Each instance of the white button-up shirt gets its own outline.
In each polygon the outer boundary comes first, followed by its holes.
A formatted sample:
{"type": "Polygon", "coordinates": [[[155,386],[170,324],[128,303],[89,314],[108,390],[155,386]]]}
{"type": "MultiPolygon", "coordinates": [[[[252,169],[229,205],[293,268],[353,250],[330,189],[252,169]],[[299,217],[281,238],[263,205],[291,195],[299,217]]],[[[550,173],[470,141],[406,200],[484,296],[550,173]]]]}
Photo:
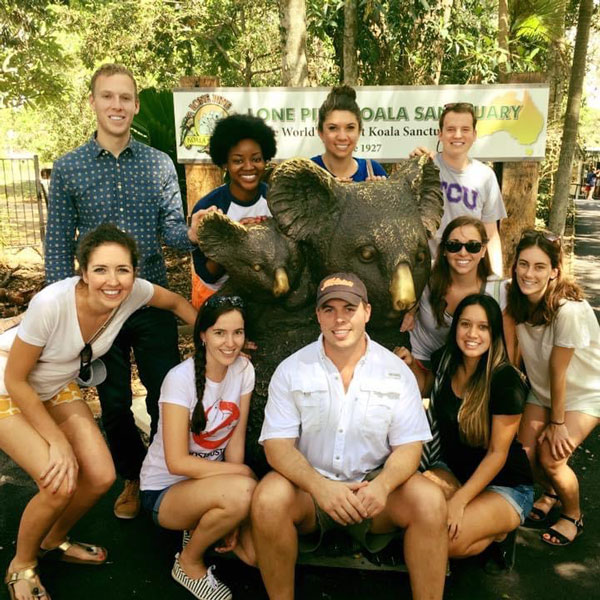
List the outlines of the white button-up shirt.
{"type": "Polygon", "coordinates": [[[367,337],[367,350],[356,366],[352,380],[346,393],[339,370],[325,354],[321,335],[318,340],[295,353],[280,364],[271,378],[260,442],[270,439],[297,438],[299,450],[319,473],[333,480],[348,481],[361,481],[368,472],[381,466],[390,454],[393,447],[417,441],[429,441],[431,435],[417,383],[413,374],[400,358],[367,337]]]}

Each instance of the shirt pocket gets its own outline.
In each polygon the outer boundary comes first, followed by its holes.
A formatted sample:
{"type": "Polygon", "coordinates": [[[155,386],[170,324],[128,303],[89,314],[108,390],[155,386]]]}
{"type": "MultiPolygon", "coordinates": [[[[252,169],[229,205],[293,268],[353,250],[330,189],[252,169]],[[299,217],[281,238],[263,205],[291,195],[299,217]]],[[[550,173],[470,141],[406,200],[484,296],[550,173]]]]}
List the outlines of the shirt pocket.
{"type": "Polygon", "coordinates": [[[361,386],[362,393],[367,397],[367,401],[364,407],[362,422],[362,429],[364,433],[370,437],[375,436],[379,437],[383,436],[387,438],[388,433],[391,425],[395,407],[400,397],[400,393],[399,388],[400,382],[396,381],[382,380],[367,380],[361,386]]]}
{"type": "Polygon", "coordinates": [[[300,416],[302,432],[307,433],[311,433],[320,431],[324,425],[326,410],[329,400],[329,393],[326,379],[308,379],[295,378],[292,382],[292,391],[300,416]]]}

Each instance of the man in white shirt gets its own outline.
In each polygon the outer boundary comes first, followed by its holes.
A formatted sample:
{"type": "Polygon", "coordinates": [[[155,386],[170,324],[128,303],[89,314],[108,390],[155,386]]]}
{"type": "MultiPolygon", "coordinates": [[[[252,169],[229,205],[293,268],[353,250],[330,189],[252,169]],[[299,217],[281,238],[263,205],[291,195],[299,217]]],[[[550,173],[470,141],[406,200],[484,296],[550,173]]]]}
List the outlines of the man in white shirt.
{"type": "Polygon", "coordinates": [[[489,239],[487,246],[492,268],[497,275],[503,275],[502,252],[497,223],[507,216],[500,190],[495,174],[490,167],[477,160],[469,158],[468,154],[477,138],[476,125],[477,121],[473,105],[464,101],[445,105],[439,120],[438,146],[442,142],[442,151],[434,153],[425,148],[419,147],[412,152],[411,156],[429,153],[440,172],[440,178],[444,199],[444,211],[441,224],[435,238],[436,243],[432,249],[436,250],[443,231],[448,223],[458,216],[468,215],[479,219],[483,222],[489,239]]]}
{"type": "Polygon", "coordinates": [[[270,600],[292,599],[294,594],[294,568],[299,545],[305,550],[318,548],[324,531],[341,526],[370,551],[382,550],[399,528],[405,529],[404,550],[414,599],[442,599],[447,557],[446,505],[440,489],[417,472],[423,443],[431,437],[416,381],[402,361],[367,336],[365,330],[371,311],[364,283],[353,273],[336,273],[325,278],[318,287],[316,314],[322,333],[317,341],[301,349],[281,363],[272,377],[260,440],[273,470],[260,483],[253,498],[252,525],[258,563],[270,600]]]}

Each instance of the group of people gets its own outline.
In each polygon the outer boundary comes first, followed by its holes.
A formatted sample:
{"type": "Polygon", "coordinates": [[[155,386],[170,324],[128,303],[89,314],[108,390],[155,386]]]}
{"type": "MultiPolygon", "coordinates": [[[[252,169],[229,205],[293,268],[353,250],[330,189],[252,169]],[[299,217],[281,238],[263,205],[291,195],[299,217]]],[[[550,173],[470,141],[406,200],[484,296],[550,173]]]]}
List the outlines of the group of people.
{"type": "MultiPolygon", "coordinates": [[[[543,521],[557,502],[562,505],[560,518],[541,535],[548,545],[569,545],[584,531],[577,480],[567,462],[573,451],[595,427],[600,416],[600,328],[580,288],[563,275],[561,239],[546,231],[526,230],[517,245],[510,283],[492,273],[501,255],[496,221],[506,215],[493,172],[467,155],[476,137],[474,107],[463,102],[445,106],[440,119],[441,151],[434,158],[440,169],[445,206],[431,277],[417,310],[406,314],[401,329],[410,332],[411,347],[389,352],[365,333],[372,310],[364,284],[354,273],[330,273],[318,286],[315,309],[322,336],[281,363],[271,379],[260,440],[272,470],[260,482],[244,461],[245,435],[254,384],[254,367],[242,353],[245,340],[245,300],[215,293],[227,277],[222,268],[203,255],[196,244],[196,226],[209,211],[218,210],[247,226],[269,217],[261,175],[276,151],[274,132],[258,118],[233,114],[218,123],[209,143],[212,160],[227,170],[228,182],[197,202],[189,229],[185,224],[175,170],[167,156],[130,138],[130,125],[140,106],[132,72],[119,65],[104,65],[92,77],[90,102],[98,123],[91,141],[56,161],[51,181],[46,257],[47,287],[34,297],[20,325],[0,335],[0,445],[34,480],[39,488],[21,516],[15,553],[5,578],[12,600],[50,599],[36,571],[40,559],[102,565],[109,555],[105,548],[69,539],[68,531],[121,476],[126,483],[113,508],[117,518],[135,518],[142,506],[159,526],[184,532],[182,548],[173,565],[172,577],[200,600],[231,599],[231,591],[204,562],[206,550],[233,551],[246,563],[259,566],[269,598],[293,598],[296,554],[316,550],[328,530],[340,527],[371,552],[382,550],[401,530],[414,599],[442,598],[447,558],[477,555],[494,542],[509,567],[515,529],[526,520],[543,521]],[[197,281],[192,303],[168,290],[160,242],[192,252],[197,281]],[[146,450],[131,415],[131,350],[147,393],[152,441],[146,450]],[[194,326],[194,355],[180,363],[175,316],[194,326]],[[98,387],[106,442],[84,401],[80,385],[98,387]],[[533,481],[543,486],[544,494],[534,503],[533,481]],[[418,469],[423,454],[430,459],[421,473],[418,469]],[[422,397],[431,399],[425,412],[422,397]]],[[[380,164],[352,156],[362,127],[354,89],[334,88],[319,111],[318,129],[325,151],[312,159],[341,181],[370,181],[387,176],[380,164]]]]}

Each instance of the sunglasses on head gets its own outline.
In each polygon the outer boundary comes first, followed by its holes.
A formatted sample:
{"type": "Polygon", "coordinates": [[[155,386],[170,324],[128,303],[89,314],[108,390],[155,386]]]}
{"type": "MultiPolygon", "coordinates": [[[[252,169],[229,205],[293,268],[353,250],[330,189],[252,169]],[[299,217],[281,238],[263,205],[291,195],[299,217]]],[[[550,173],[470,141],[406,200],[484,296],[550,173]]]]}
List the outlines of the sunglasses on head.
{"type": "Polygon", "coordinates": [[[453,103],[448,103],[443,105],[444,110],[451,110],[458,107],[463,107],[473,109],[474,107],[475,106],[471,103],[467,102],[451,102],[453,103]]]}
{"type": "Polygon", "coordinates": [[[80,354],[80,367],[78,377],[83,381],[89,381],[91,374],[92,352],[92,348],[90,343],[86,343],[83,348],[80,354]]]}
{"type": "Polygon", "coordinates": [[[229,305],[236,308],[244,309],[244,303],[243,299],[239,296],[222,296],[212,295],[206,302],[206,306],[210,308],[218,308],[224,306],[229,305]]]}
{"type": "Polygon", "coordinates": [[[475,254],[480,252],[483,246],[482,242],[472,240],[467,242],[462,242],[455,240],[447,240],[444,244],[444,248],[451,253],[456,253],[462,250],[463,246],[470,254],[475,254]]]}
{"type": "Polygon", "coordinates": [[[543,238],[550,243],[557,246],[561,245],[561,236],[550,231],[542,230],[530,229],[522,232],[521,236],[521,240],[526,239],[536,239],[543,238]]]}

